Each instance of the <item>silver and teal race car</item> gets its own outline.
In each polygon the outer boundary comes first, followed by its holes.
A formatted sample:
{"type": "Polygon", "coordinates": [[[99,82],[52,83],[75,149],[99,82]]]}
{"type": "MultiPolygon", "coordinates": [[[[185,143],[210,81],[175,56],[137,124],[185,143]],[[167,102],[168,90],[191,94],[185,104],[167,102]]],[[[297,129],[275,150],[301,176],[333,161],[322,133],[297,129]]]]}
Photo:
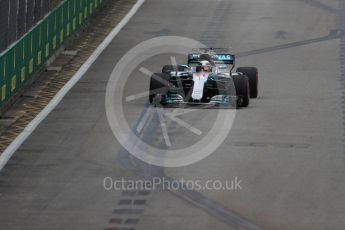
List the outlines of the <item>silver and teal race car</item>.
{"type": "Polygon", "coordinates": [[[153,74],[150,81],[150,91],[149,100],[152,105],[196,105],[217,106],[232,107],[236,108],[243,107],[248,107],[250,99],[258,97],[258,70],[254,67],[240,67],[234,73],[235,61],[235,55],[224,53],[215,53],[215,51],[221,49],[202,49],[203,53],[193,53],[188,55],[188,65],[167,65],[163,67],[162,72],[153,74]]]}

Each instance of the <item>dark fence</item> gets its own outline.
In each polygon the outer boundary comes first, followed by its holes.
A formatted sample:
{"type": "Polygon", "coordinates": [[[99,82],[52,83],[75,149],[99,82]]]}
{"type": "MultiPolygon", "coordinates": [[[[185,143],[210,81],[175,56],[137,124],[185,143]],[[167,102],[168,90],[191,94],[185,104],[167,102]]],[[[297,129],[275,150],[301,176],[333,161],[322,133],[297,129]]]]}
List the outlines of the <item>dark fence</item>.
{"type": "MultiPolygon", "coordinates": [[[[34,73],[42,67],[45,63],[63,44],[73,33],[86,23],[91,16],[98,10],[104,0],[64,0],[26,34],[0,54],[0,108],[10,100],[20,90],[21,90],[32,77],[34,73]]],[[[11,3],[15,1],[21,0],[11,0],[11,3]]]]}
{"type": "Polygon", "coordinates": [[[8,46],[19,39],[35,25],[48,13],[53,9],[59,4],[61,0],[0,0],[0,53],[5,50],[8,46]]]}

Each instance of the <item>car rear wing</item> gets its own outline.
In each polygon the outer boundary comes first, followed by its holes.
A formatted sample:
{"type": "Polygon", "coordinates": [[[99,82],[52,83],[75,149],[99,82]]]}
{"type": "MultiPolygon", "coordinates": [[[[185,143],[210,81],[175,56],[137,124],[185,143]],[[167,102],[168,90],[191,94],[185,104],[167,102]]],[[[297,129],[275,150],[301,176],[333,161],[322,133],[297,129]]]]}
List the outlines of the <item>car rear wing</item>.
{"type": "Polygon", "coordinates": [[[200,61],[206,60],[214,63],[215,64],[219,64],[234,65],[235,63],[235,55],[231,54],[221,53],[217,54],[201,53],[193,53],[188,55],[188,65],[200,63],[200,61]]]}

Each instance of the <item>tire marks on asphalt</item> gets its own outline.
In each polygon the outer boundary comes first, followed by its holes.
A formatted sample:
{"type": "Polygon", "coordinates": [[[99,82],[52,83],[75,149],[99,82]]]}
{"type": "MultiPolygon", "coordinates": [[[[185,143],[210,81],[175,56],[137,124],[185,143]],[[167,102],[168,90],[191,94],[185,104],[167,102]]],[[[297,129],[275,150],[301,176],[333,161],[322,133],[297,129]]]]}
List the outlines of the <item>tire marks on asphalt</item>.
{"type": "Polygon", "coordinates": [[[340,38],[343,33],[341,30],[331,30],[328,35],[316,38],[309,39],[296,42],[289,43],[270,47],[253,50],[250,51],[240,52],[235,55],[238,57],[243,57],[260,54],[286,49],[293,48],[297,47],[311,44],[340,38]]]}
{"type": "Polygon", "coordinates": [[[336,14],[341,10],[339,10],[335,8],[325,4],[319,1],[315,0],[298,0],[300,1],[315,7],[327,12],[336,14]]]}
{"type": "MultiPolygon", "coordinates": [[[[202,210],[228,226],[235,229],[248,230],[261,230],[262,228],[244,217],[238,213],[211,199],[197,191],[180,189],[176,190],[167,190],[172,194],[198,209],[202,210]]],[[[119,160],[122,165],[143,179],[150,180],[154,177],[158,177],[173,181],[174,179],[167,176],[164,171],[164,168],[147,164],[133,157],[124,148],[119,154],[119,160]]],[[[164,142],[161,135],[157,135],[157,130],[160,128],[158,118],[156,115],[148,126],[147,131],[142,135],[142,140],[148,143],[159,145],[160,143],[164,148],[164,142]]],[[[118,214],[114,218],[119,218],[118,215],[126,213],[128,215],[138,215],[138,220],[143,212],[139,213],[139,211],[132,211],[132,209],[136,209],[134,205],[127,200],[122,202],[120,199],[119,203],[126,202],[129,204],[129,209],[119,210],[116,208],[116,212],[113,214],[118,214]]],[[[132,128],[134,133],[141,120],[145,115],[146,110],[150,109],[150,105],[146,105],[139,118],[137,124],[132,128]]],[[[177,129],[177,125],[170,121],[167,125],[173,129],[177,129]]],[[[127,192],[127,195],[134,196],[137,194],[134,192],[127,192]]],[[[150,191],[138,191],[142,192],[150,193],[150,191]]],[[[138,202],[144,202],[146,205],[146,201],[135,201],[138,202]]],[[[180,188],[187,187],[185,186],[180,186],[180,188]]],[[[146,208],[145,204],[142,208],[146,208]]]]}
{"type": "MultiPolygon", "coordinates": [[[[338,26],[340,31],[341,37],[340,36],[339,54],[340,70],[341,96],[342,107],[343,119],[343,135],[344,151],[345,149],[345,0],[339,0],[339,12],[340,10],[338,17],[338,26]]],[[[345,151],[344,153],[344,163],[345,161],[345,151]]]]}
{"type": "Polygon", "coordinates": [[[140,216],[144,213],[147,202],[147,200],[151,194],[151,192],[146,190],[130,190],[126,191],[122,191],[121,198],[118,202],[112,213],[112,215],[108,223],[109,227],[104,230],[135,230],[136,226],[140,221],[140,216]]]}
{"type": "Polygon", "coordinates": [[[224,22],[226,19],[230,11],[230,6],[231,2],[226,0],[221,0],[216,4],[218,4],[211,19],[208,23],[205,32],[201,35],[200,42],[204,44],[209,47],[213,47],[216,46],[218,40],[223,36],[223,32],[224,22]]]}

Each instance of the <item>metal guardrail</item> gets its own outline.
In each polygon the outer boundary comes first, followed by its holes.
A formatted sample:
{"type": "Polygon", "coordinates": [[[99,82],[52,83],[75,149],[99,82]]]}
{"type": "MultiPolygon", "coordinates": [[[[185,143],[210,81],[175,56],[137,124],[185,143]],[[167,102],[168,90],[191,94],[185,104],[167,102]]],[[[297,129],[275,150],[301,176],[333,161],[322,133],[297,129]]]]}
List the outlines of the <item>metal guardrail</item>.
{"type": "Polygon", "coordinates": [[[12,45],[6,50],[0,54],[0,109],[8,101],[32,78],[33,74],[43,66],[46,62],[76,30],[82,26],[90,18],[103,2],[103,0],[65,0],[46,16],[26,34],[19,40],[12,45]]]}

